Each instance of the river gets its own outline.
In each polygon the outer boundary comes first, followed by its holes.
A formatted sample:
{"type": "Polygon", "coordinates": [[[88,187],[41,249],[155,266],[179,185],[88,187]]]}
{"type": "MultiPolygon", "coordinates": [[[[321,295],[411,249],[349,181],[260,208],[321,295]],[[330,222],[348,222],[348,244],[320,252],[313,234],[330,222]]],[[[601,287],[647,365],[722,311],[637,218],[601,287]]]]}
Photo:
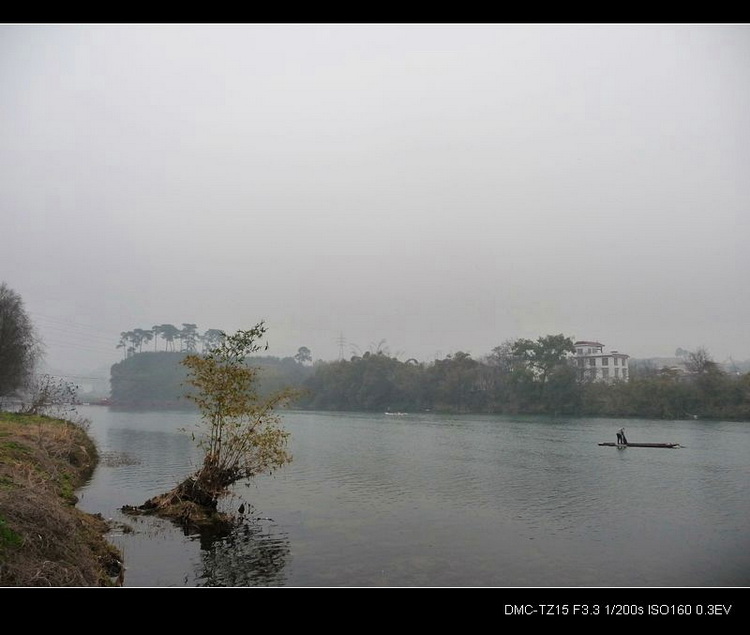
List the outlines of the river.
{"type": "Polygon", "coordinates": [[[79,491],[79,507],[130,526],[110,533],[108,538],[124,552],[127,587],[746,587],[750,581],[750,426],[749,422],[620,420],[597,418],[415,414],[401,415],[283,411],[283,427],[291,433],[290,448],[295,460],[280,470],[238,485],[225,508],[247,507],[244,524],[228,538],[202,543],[161,519],[125,517],[119,510],[124,505],[136,505],[169,489],[193,471],[201,458],[189,434],[199,416],[183,412],[125,412],[97,406],[81,406],[78,412],[91,421],[89,431],[103,457],[90,482],[79,491]],[[624,424],[629,442],[680,443],[678,449],[603,447],[624,424]]]}

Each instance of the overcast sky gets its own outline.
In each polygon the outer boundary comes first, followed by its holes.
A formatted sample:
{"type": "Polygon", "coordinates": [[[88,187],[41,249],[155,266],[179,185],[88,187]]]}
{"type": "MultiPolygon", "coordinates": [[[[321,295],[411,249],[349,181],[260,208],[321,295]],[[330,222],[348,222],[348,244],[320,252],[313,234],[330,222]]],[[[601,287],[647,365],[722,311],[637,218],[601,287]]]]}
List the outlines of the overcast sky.
{"type": "Polygon", "coordinates": [[[399,358],[429,361],[463,350],[478,359],[506,340],[555,334],[596,341],[636,358],[674,355],[675,349],[705,347],[717,361],[750,359],[750,27],[745,25],[231,24],[219,25],[0,25],[0,280],[20,294],[46,346],[49,366],[78,374],[119,361],[120,332],[165,323],[235,331],[266,320],[271,355],[294,355],[301,345],[310,348],[314,359],[335,359],[380,346],[399,358]]]}

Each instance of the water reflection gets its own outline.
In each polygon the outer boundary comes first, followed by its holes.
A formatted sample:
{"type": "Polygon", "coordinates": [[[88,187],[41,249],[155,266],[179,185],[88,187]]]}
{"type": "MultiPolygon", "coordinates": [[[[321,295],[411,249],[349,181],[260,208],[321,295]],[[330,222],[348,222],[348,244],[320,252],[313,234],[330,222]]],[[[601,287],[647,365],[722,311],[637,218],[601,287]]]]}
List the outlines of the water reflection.
{"type": "Polygon", "coordinates": [[[287,580],[284,571],[291,553],[288,535],[272,532],[267,525],[267,521],[247,519],[226,537],[201,542],[201,559],[202,571],[197,586],[216,587],[277,586],[283,586],[287,580]]]}

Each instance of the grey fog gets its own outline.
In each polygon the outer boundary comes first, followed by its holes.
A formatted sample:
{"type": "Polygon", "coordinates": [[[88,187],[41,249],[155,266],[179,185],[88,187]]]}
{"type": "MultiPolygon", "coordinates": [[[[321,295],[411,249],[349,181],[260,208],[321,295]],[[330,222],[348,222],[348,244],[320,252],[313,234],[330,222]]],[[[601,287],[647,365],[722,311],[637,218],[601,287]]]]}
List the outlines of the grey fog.
{"type": "Polygon", "coordinates": [[[121,359],[120,332],[167,323],[233,331],[266,321],[270,355],[285,357],[307,346],[315,359],[330,360],[380,348],[399,358],[431,361],[462,350],[479,359],[507,340],[558,334],[595,341],[636,358],[673,356],[676,349],[706,348],[717,362],[750,359],[750,27],[740,24],[3,24],[0,30],[0,279],[21,296],[45,347],[47,367],[75,378],[91,376],[121,359]]]}

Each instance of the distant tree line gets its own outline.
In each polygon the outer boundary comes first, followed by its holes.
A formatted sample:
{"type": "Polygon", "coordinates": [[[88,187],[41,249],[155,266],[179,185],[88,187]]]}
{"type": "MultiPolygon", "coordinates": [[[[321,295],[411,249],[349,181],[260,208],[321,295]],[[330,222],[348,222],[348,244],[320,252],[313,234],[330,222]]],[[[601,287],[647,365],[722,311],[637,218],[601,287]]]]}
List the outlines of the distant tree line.
{"type": "Polygon", "coordinates": [[[153,339],[154,345],[154,352],[158,352],[158,345],[159,337],[164,341],[163,351],[196,352],[203,352],[217,346],[222,340],[224,333],[218,329],[209,329],[199,334],[197,325],[190,323],[182,323],[182,328],[178,328],[172,324],[153,325],[150,329],[137,328],[120,333],[120,339],[116,347],[123,349],[123,357],[126,358],[143,351],[143,346],[149,344],[153,339]],[[175,341],[179,341],[179,349],[175,347],[175,341]]]}
{"type": "MultiPolygon", "coordinates": [[[[684,369],[631,364],[629,381],[598,382],[582,379],[573,364],[573,339],[560,334],[530,339],[507,340],[479,359],[461,351],[427,363],[412,359],[401,361],[382,348],[336,361],[318,361],[311,365],[310,350],[302,346],[294,357],[255,357],[247,359],[249,364],[261,367],[260,379],[262,392],[268,392],[290,387],[304,389],[303,395],[292,404],[299,409],[345,411],[534,414],[663,418],[686,418],[693,417],[750,420],[750,373],[727,373],[702,349],[684,354],[684,369]]],[[[112,367],[112,400],[123,405],[143,402],[188,403],[184,398],[185,374],[178,361],[187,353],[165,352],[134,355],[112,367]]]]}
{"type": "Polygon", "coordinates": [[[632,366],[629,381],[617,380],[605,382],[581,378],[573,364],[574,342],[561,334],[541,337],[534,341],[526,339],[505,342],[480,359],[473,359],[469,353],[459,352],[430,363],[402,362],[380,351],[333,362],[318,362],[306,382],[307,394],[297,403],[299,407],[320,410],[381,411],[522,414],[635,417],[675,419],[693,417],[750,420],[750,373],[730,374],[720,368],[704,348],[685,356],[684,370],[632,366]]]}
{"type": "Polygon", "coordinates": [[[430,363],[421,363],[414,359],[401,362],[380,350],[353,357],[349,360],[316,363],[313,374],[306,382],[307,393],[298,403],[301,407],[323,410],[420,411],[492,413],[566,413],[576,410],[577,372],[568,359],[575,349],[572,340],[562,335],[552,335],[536,340],[520,339],[503,343],[482,359],[475,359],[468,353],[461,351],[430,363]]]}

